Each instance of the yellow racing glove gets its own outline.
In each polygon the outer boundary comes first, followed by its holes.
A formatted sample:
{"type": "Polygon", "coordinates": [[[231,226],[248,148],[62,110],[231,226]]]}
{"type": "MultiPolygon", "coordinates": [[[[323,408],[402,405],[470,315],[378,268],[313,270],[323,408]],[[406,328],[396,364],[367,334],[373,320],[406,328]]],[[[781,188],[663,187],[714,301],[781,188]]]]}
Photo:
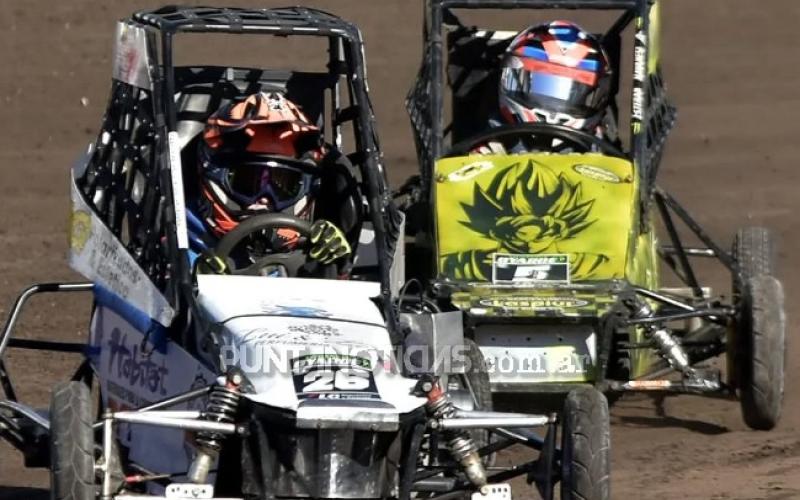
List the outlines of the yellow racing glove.
{"type": "Polygon", "coordinates": [[[322,219],[312,223],[310,240],[312,245],[309,254],[311,258],[323,264],[330,264],[343,257],[351,254],[352,250],[343,232],[335,225],[329,221],[322,219]]]}

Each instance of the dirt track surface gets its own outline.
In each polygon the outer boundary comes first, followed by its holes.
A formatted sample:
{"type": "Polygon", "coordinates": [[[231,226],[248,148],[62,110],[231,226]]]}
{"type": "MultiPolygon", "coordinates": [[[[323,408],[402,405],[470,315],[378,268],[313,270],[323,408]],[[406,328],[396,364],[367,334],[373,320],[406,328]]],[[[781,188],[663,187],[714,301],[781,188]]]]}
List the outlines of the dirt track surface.
{"type": "MultiPolygon", "coordinates": [[[[668,399],[660,416],[650,398],[627,398],[613,408],[613,499],[800,499],[800,394],[797,390],[800,343],[796,341],[800,295],[798,197],[797,131],[800,41],[795,30],[800,11],[797,0],[664,0],[663,62],[671,94],[680,111],[679,126],[671,137],[660,183],[668,188],[719,241],[728,243],[739,225],[762,224],[773,228],[780,239],[780,266],[788,300],[789,340],[787,391],[783,421],[777,430],[767,433],[750,432],[743,426],[737,403],[685,397],[668,399]]],[[[109,91],[112,22],[139,8],[158,5],[154,1],[49,0],[5,0],[0,11],[0,204],[0,312],[6,313],[15,294],[29,283],[77,278],[66,266],[66,229],[68,209],[68,168],[96,133],[109,91]]],[[[391,178],[395,183],[415,170],[413,146],[402,102],[415,74],[420,54],[420,0],[333,0],[302,2],[323,7],[359,24],[365,36],[372,94],[391,178]]],[[[88,302],[77,297],[59,298],[38,298],[20,326],[26,337],[51,335],[64,340],[85,340],[88,302]]],[[[9,367],[25,400],[44,405],[53,382],[74,367],[74,359],[14,352],[9,367]]],[[[19,456],[4,444],[0,444],[0,499],[46,498],[47,473],[23,468],[19,456]]],[[[727,288],[719,272],[708,271],[708,276],[727,288]]],[[[260,5],[283,5],[291,2],[263,1],[260,5]]],[[[257,5],[253,2],[230,2],[236,5],[257,5]]]]}

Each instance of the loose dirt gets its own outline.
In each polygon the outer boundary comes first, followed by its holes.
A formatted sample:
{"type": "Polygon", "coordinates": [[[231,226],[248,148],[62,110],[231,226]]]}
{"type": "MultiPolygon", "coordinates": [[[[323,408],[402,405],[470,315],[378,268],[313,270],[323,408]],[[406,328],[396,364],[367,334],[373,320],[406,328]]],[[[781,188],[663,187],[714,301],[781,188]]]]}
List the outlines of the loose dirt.
{"type": "MultiPolygon", "coordinates": [[[[613,499],[800,499],[800,422],[798,318],[795,312],[800,304],[798,189],[800,178],[797,159],[800,71],[795,63],[800,50],[796,29],[800,6],[796,0],[664,0],[663,63],[670,92],[680,111],[678,127],[670,138],[660,180],[720,242],[729,242],[738,226],[762,224],[771,227],[780,239],[780,274],[786,288],[789,329],[788,377],[784,416],[779,429],[766,433],[746,430],[737,403],[689,397],[669,398],[660,413],[650,397],[627,397],[613,408],[613,499]]],[[[77,278],[66,266],[69,166],[82,153],[98,129],[109,91],[113,22],[136,9],[158,5],[154,1],[48,0],[5,0],[0,11],[0,263],[0,312],[6,314],[15,295],[29,283],[77,278]]],[[[337,13],[361,26],[365,37],[372,95],[391,181],[396,184],[415,170],[415,154],[403,102],[419,64],[422,2],[418,0],[315,0],[306,2],[337,13]]],[[[36,299],[20,326],[22,336],[85,340],[89,303],[82,298],[43,296],[36,299]]],[[[9,365],[23,399],[45,406],[53,382],[67,375],[76,362],[67,356],[13,352],[9,365]]],[[[23,468],[19,455],[5,444],[0,445],[0,499],[47,498],[47,472],[23,468]]],[[[708,277],[727,288],[719,272],[708,270],[708,277]]],[[[285,5],[285,1],[263,1],[259,5],[285,5]]],[[[197,46],[199,58],[212,48],[197,46]]],[[[292,53],[269,55],[290,60],[292,53]]],[[[235,5],[253,5],[258,2],[230,2],[235,5]]]]}

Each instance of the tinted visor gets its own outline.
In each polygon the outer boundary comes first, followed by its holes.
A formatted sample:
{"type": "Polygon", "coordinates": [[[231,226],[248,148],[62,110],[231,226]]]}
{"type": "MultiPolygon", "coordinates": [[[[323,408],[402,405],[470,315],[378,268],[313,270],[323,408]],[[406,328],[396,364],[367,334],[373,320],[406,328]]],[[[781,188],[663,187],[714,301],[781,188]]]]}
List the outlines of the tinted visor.
{"type": "Polygon", "coordinates": [[[252,204],[263,198],[269,199],[275,210],[282,210],[296,203],[305,196],[309,194],[315,175],[308,170],[293,165],[289,165],[276,160],[246,161],[228,167],[227,178],[229,193],[242,205],[252,204]]]}
{"type": "Polygon", "coordinates": [[[553,65],[548,63],[542,63],[543,68],[548,65],[548,72],[518,68],[503,68],[501,85],[505,95],[527,108],[541,108],[558,112],[564,112],[577,117],[588,117],[594,115],[606,104],[608,93],[608,78],[599,78],[596,73],[553,65]],[[559,75],[553,73],[553,68],[558,68],[559,75]]]}

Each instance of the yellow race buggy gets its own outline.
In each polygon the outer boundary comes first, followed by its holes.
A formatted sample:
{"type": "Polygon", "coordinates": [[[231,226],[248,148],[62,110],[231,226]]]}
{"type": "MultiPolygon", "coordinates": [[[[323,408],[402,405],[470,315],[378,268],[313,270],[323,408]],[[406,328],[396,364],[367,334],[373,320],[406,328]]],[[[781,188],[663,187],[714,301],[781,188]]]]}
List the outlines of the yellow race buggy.
{"type": "Polygon", "coordinates": [[[754,429],[771,429],[779,419],[784,387],[785,316],[782,283],[775,277],[773,240],[767,228],[740,228],[730,249],[717,244],[671,195],[657,185],[656,178],[665,142],[677,113],[667,98],[659,58],[659,3],[654,0],[427,0],[422,67],[407,102],[417,146],[420,171],[397,192],[407,215],[408,271],[421,285],[425,307],[464,311],[465,332],[475,340],[487,361],[492,392],[565,393],[579,384],[590,384],[610,395],[635,390],[739,397],[745,422],[754,429]],[[514,33],[464,25],[459,18],[472,9],[558,9],[618,11],[619,16],[600,37],[614,68],[613,97],[608,110],[618,128],[629,130],[629,137],[615,143],[559,125],[525,124],[487,128],[489,109],[493,110],[501,58],[514,33]],[[732,292],[727,299],[699,281],[692,264],[698,259],[713,259],[730,271],[732,292]],[[478,145],[492,141],[527,144],[525,154],[471,155],[478,145]],[[620,119],[619,89],[630,87],[630,116],[620,119]],[[623,53],[631,51],[630,83],[622,85],[623,53]],[[711,368],[708,361],[726,353],[727,369],[711,368]],[[666,287],[661,270],[669,270],[678,286],[666,287]],[[684,243],[688,234],[701,243],[694,247],[684,243]]]}

